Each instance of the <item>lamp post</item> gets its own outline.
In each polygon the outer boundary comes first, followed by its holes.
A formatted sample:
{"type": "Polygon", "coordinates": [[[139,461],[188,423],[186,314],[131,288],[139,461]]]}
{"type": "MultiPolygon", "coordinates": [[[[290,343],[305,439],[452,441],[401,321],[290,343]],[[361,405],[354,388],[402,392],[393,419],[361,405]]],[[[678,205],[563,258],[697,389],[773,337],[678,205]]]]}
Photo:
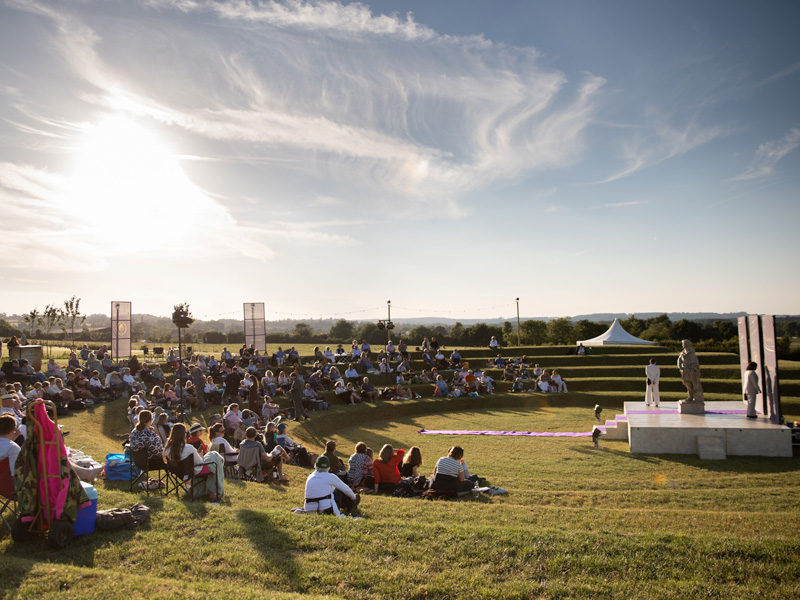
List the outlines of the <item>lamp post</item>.
{"type": "Polygon", "coordinates": [[[516,300],[517,320],[517,328],[518,346],[521,346],[520,320],[519,305],[519,299],[517,296],[516,300]]]}
{"type": "Polygon", "coordinates": [[[388,312],[386,332],[387,332],[387,346],[390,339],[390,335],[391,335],[390,331],[391,327],[388,326],[391,324],[391,300],[387,300],[387,310],[388,312]]]}

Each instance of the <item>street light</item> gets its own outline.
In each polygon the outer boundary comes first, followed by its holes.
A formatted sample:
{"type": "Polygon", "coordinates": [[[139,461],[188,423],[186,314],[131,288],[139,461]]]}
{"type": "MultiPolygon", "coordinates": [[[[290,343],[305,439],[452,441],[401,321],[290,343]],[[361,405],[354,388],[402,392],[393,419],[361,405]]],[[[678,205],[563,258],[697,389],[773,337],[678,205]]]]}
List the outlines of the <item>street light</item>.
{"type": "Polygon", "coordinates": [[[520,322],[519,301],[520,299],[517,296],[516,300],[517,318],[517,328],[518,346],[521,346],[520,322]]]}

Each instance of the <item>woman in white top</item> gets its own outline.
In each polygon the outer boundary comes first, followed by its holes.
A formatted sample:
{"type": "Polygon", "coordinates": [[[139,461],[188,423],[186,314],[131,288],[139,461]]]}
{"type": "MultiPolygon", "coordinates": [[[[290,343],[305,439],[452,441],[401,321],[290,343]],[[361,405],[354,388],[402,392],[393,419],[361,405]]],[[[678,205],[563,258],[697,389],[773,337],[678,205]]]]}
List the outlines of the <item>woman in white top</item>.
{"type": "Polygon", "coordinates": [[[185,424],[177,422],[172,428],[163,452],[163,458],[172,469],[177,469],[181,461],[190,456],[193,458],[195,476],[211,472],[215,475],[197,483],[193,494],[203,496],[207,493],[210,500],[216,500],[224,495],[224,462],[222,456],[214,451],[207,452],[202,459],[194,446],[186,443],[187,436],[185,424]],[[205,489],[201,488],[202,484],[205,484],[205,489]]]}
{"type": "Polygon", "coordinates": [[[220,423],[215,423],[209,430],[210,447],[217,451],[220,455],[224,455],[226,461],[230,463],[236,463],[237,461],[238,449],[233,448],[223,436],[224,432],[224,426],[220,423]]]}

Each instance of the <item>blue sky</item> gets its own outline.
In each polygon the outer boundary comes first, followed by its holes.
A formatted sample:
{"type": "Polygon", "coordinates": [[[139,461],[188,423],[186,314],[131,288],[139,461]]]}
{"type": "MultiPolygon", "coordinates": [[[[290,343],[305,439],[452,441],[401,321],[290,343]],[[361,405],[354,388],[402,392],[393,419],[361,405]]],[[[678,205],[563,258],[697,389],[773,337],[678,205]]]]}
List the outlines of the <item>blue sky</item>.
{"type": "Polygon", "coordinates": [[[511,317],[518,297],[523,316],[561,316],[597,312],[696,311],[798,314],[797,228],[800,205],[800,43],[796,34],[800,9],[796,2],[672,1],[553,2],[387,1],[364,3],[180,0],[53,2],[0,0],[0,196],[6,253],[1,312],[23,312],[78,295],[87,312],[107,312],[111,300],[132,300],[134,312],[169,314],[174,303],[189,301],[195,316],[238,315],[243,302],[264,301],[268,318],[345,316],[354,320],[381,317],[390,298],[394,316],[511,317]]]}

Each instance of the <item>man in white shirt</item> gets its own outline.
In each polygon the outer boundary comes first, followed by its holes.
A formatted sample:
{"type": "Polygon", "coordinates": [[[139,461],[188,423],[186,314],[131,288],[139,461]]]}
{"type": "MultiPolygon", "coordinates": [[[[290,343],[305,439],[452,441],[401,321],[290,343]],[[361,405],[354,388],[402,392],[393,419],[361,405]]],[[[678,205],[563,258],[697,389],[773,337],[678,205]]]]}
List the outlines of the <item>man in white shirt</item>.
{"type": "Polygon", "coordinates": [[[329,458],[324,455],[318,458],[315,464],[315,471],[308,476],[305,487],[305,500],[304,509],[306,513],[319,513],[340,515],[338,503],[342,503],[342,508],[351,513],[356,507],[360,501],[360,496],[354,493],[350,487],[337,476],[329,472],[330,464],[329,458]]]}
{"type": "Polygon", "coordinates": [[[646,374],[646,397],[645,402],[648,407],[653,403],[657,408],[660,403],[659,385],[660,373],[660,369],[653,357],[650,361],[645,370],[646,374]]]}
{"type": "Polygon", "coordinates": [[[0,461],[8,457],[9,461],[9,467],[13,477],[14,468],[16,460],[20,452],[20,447],[15,443],[12,440],[19,435],[16,418],[9,414],[2,414],[0,417],[0,461]]]}

